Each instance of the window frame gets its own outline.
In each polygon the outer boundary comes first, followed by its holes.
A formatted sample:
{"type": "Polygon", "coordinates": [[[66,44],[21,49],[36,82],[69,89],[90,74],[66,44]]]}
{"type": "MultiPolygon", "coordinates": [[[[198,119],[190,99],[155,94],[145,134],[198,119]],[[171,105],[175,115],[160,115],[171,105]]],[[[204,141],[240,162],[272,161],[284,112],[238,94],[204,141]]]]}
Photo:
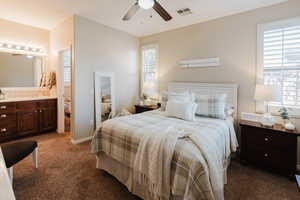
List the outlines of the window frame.
{"type": "MultiPolygon", "coordinates": [[[[300,24],[300,17],[295,17],[297,18],[294,18],[283,20],[272,22],[271,23],[259,24],[257,26],[257,58],[256,79],[256,84],[264,84],[264,36],[264,32],[269,30],[276,29],[284,28],[292,26],[299,26],[300,24]]],[[[285,107],[289,109],[289,113],[290,117],[296,118],[300,118],[300,107],[296,106],[290,106],[274,104],[268,104],[269,108],[272,113],[277,114],[279,109],[284,106],[285,107]]],[[[264,110],[264,103],[262,102],[256,102],[256,112],[263,112],[264,110]]]]}
{"type": "MultiPolygon", "coordinates": [[[[69,59],[70,65],[65,65],[65,60],[64,61],[63,64],[63,71],[64,75],[63,73],[64,79],[63,77],[65,87],[66,86],[70,86],[72,81],[72,59],[71,50],[68,50],[70,54],[69,57],[70,61],[69,59]],[[69,77],[71,78],[67,81],[65,78],[65,69],[67,68],[71,69],[70,70],[69,77]]],[[[63,60],[64,58],[65,59],[65,54],[67,52],[64,52],[63,56],[63,60]]]]}
{"type": "Polygon", "coordinates": [[[155,86],[158,93],[159,87],[158,89],[159,83],[159,77],[158,79],[159,73],[159,45],[156,43],[151,43],[153,44],[142,45],[141,48],[141,80],[141,86],[140,91],[141,89],[141,96],[143,93],[145,80],[144,79],[144,67],[143,52],[146,50],[151,49],[155,49],[156,53],[156,58],[155,62],[156,70],[156,75],[155,86]]]}

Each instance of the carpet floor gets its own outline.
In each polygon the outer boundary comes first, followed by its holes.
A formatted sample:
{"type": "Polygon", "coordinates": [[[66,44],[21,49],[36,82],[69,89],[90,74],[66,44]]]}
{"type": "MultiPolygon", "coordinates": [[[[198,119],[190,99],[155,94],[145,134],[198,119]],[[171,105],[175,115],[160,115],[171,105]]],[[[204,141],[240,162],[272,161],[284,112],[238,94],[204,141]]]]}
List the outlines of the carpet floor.
{"type": "MultiPolygon", "coordinates": [[[[15,165],[14,172],[14,181],[13,186],[17,200],[138,200],[139,198],[133,195],[120,183],[111,175],[95,168],[95,158],[90,152],[90,143],[75,145],[71,144],[69,136],[62,134],[46,134],[27,139],[34,139],[39,141],[39,169],[34,169],[31,156],[15,165]]],[[[264,199],[281,200],[286,199],[300,199],[300,194],[297,190],[296,183],[287,178],[254,168],[241,165],[236,161],[232,161],[228,174],[228,183],[225,187],[225,200],[240,200],[253,199],[257,200],[264,199]]]]}

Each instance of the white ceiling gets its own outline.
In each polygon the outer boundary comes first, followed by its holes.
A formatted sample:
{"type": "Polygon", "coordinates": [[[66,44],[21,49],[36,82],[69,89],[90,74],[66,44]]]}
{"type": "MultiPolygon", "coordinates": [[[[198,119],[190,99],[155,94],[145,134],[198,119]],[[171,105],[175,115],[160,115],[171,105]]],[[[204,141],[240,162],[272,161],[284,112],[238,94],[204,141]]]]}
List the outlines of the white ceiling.
{"type": "Polygon", "coordinates": [[[288,0],[158,0],[174,18],[168,22],[163,21],[160,17],[153,9],[147,10],[139,10],[137,14],[128,22],[120,20],[135,0],[0,0],[0,18],[45,29],[51,29],[70,15],[75,14],[85,17],[103,24],[132,34],[136,36],[144,36],[177,28],[217,18],[242,12],[283,2],[288,0]],[[175,11],[186,7],[190,8],[194,14],[186,16],[179,16],[175,11]],[[154,17],[150,18],[151,14],[154,17]]]}

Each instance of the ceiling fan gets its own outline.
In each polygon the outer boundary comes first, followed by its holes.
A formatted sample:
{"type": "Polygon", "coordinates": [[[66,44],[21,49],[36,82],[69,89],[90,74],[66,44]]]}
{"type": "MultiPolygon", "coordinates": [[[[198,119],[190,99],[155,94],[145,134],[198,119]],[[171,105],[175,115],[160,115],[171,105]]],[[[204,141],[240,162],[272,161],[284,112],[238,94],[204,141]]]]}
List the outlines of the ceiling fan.
{"type": "Polygon", "coordinates": [[[165,21],[168,21],[172,19],[171,15],[165,10],[157,0],[136,0],[135,4],[131,7],[122,19],[122,20],[127,21],[131,19],[137,12],[140,8],[145,9],[145,10],[153,8],[165,21]]]}

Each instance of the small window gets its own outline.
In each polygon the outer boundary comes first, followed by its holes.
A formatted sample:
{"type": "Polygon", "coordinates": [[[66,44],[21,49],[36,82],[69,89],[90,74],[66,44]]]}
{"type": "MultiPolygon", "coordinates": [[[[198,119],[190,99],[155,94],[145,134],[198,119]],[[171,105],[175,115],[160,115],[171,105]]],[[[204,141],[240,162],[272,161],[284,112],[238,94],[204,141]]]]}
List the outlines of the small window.
{"type": "Polygon", "coordinates": [[[281,101],[276,104],[291,107],[300,107],[300,19],[294,19],[292,20],[287,20],[259,26],[258,39],[259,43],[258,44],[259,49],[258,52],[258,72],[262,73],[263,77],[263,83],[267,85],[274,85],[280,88],[282,96],[281,97],[281,101]]]}
{"type": "Polygon", "coordinates": [[[151,94],[157,94],[158,86],[157,75],[158,77],[158,46],[156,45],[149,45],[142,47],[142,85],[143,93],[149,93],[149,96],[154,96],[151,94]]]}
{"type": "Polygon", "coordinates": [[[144,47],[142,51],[142,55],[143,73],[143,81],[146,82],[152,82],[156,80],[157,70],[157,48],[154,46],[144,47]]]}
{"type": "Polygon", "coordinates": [[[66,84],[70,84],[71,82],[71,54],[70,50],[66,50],[65,52],[64,50],[64,81],[66,84]]]}

